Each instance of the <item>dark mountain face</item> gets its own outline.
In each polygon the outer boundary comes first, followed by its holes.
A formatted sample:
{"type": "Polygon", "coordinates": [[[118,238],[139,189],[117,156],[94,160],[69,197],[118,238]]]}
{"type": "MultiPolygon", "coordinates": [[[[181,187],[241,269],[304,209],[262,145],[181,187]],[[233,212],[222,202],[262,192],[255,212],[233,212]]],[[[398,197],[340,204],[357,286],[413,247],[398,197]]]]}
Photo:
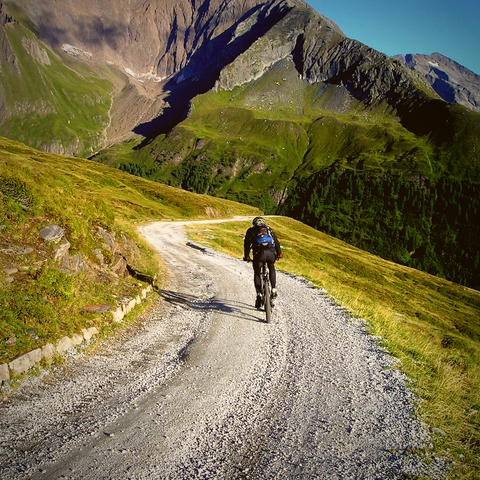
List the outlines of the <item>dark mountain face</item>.
{"type": "Polygon", "coordinates": [[[418,125],[411,113],[434,96],[429,84],[446,100],[478,108],[478,77],[438,54],[428,57],[418,55],[401,58],[418,75],[402,67],[401,63],[346,37],[334,23],[317,13],[301,0],[214,0],[210,1],[186,0],[171,2],[164,0],[86,0],[80,4],[74,0],[54,1],[16,0],[0,4],[0,61],[4,74],[0,84],[0,132],[44,149],[75,154],[85,153],[130,136],[132,131],[150,137],[169,131],[186,116],[191,99],[214,88],[230,90],[257,80],[281,61],[292,61],[299,79],[311,85],[341,87],[346,102],[359,100],[366,106],[384,104],[396,112],[408,128],[424,133],[433,128],[428,124],[418,125]],[[26,121],[31,124],[31,139],[19,125],[26,121]],[[88,99],[82,89],[92,84],[93,95],[88,99]],[[68,117],[82,115],[77,126],[68,117]],[[69,97],[63,104],[58,102],[59,96],[69,97]],[[91,138],[79,127],[83,123],[91,138]]]}
{"type": "Polygon", "coordinates": [[[101,150],[94,158],[132,173],[195,191],[243,201],[273,212],[287,213],[331,234],[390,259],[480,288],[477,208],[480,177],[480,114],[441,99],[431,86],[454,77],[434,59],[437,81],[427,81],[425,74],[343,35],[341,29],[300,0],[182,0],[175,2],[164,0],[63,0],[18,0],[0,4],[0,134],[48,151],[87,156],[101,150]]]}
{"type": "MultiPolygon", "coordinates": [[[[221,61],[229,61],[245,47],[241,43],[252,42],[255,35],[260,35],[282,12],[291,7],[282,2],[263,2],[258,0],[220,1],[181,0],[174,2],[163,0],[87,0],[80,3],[73,0],[57,1],[16,0],[1,4],[0,57],[3,74],[0,90],[2,108],[0,133],[49,151],[85,155],[106,145],[132,135],[132,130],[138,126],[171,111],[172,92],[192,90],[190,97],[212,85],[212,77],[222,68],[221,61]],[[78,125],[72,120],[71,115],[78,119],[78,125]],[[82,88],[91,85],[91,90],[82,88]]],[[[184,112],[176,113],[166,124],[180,120],[184,112]]]]}
{"type": "Polygon", "coordinates": [[[452,60],[438,53],[430,55],[411,54],[405,55],[400,55],[393,57],[400,60],[409,68],[418,72],[424,76],[441,98],[448,102],[457,103],[480,113],[480,76],[471,71],[452,60]]]}
{"type": "Polygon", "coordinates": [[[40,40],[57,49],[67,50],[69,46],[91,54],[93,60],[101,62],[113,62],[121,69],[129,71],[134,77],[157,80],[166,78],[180,71],[198,51],[203,49],[205,43],[220,36],[243,18],[249,18],[266,3],[258,0],[227,1],[221,0],[202,1],[196,0],[179,0],[174,2],[163,0],[88,0],[81,2],[73,0],[54,1],[16,0],[9,5],[9,9],[22,12],[20,16],[27,17],[40,40]]]}

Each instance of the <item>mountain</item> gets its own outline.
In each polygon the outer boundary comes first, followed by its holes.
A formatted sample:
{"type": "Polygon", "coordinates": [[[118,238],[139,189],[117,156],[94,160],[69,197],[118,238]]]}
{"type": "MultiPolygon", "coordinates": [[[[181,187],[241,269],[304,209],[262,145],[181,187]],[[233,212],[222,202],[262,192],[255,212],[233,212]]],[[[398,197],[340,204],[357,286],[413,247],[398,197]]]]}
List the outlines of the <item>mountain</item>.
{"type": "MultiPolygon", "coordinates": [[[[0,92],[2,103],[0,118],[0,133],[43,149],[63,153],[86,155],[131,135],[132,130],[147,137],[168,130],[184,118],[192,98],[211,89],[216,84],[229,89],[258,78],[280,60],[290,57],[298,74],[308,83],[344,84],[347,91],[368,101],[386,95],[394,82],[409,83],[410,74],[394,72],[387,57],[345,37],[338,27],[300,0],[212,1],[184,0],[174,3],[163,0],[134,1],[118,0],[113,2],[88,0],[82,3],[66,0],[60,7],[53,1],[18,0],[0,4],[0,57],[3,75],[0,92]],[[254,55],[255,63],[249,63],[249,55],[254,55]]],[[[337,102],[350,101],[350,93],[342,100],[337,93],[337,102]]]]}
{"type": "MultiPolygon", "coordinates": [[[[0,133],[45,150],[86,156],[103,147],[132,135],[132,130],[172,110],[172,93],[183,91],[173,96],[184,98],[186,87],[191,90],[190,98],[196,91],[208,89],[212,77],[267,29],[289,6],[284,2],[264,2],[259,0],[233,1],[216,0],[212,1],[184,0],[173,2],[162,0],[146,0],[86,1],[80,4],[72,0],[65,0],[60,6],[54,1],[15,0],[0,3],[0,62],[2,67],[0,133]]],[[[182,112],[173,112],[173,123],[181,118],[182,112]]]]}
{"type": "Polygon", "coordinates": [[[418,72],[424,76],[441,98],[448,102],[457,103],[480,113],[480,76],[450,59],[438,53],[434,53],[430,55],[411,54],[403,55],[398,55],[393,57],[403,62],[409,68],[418,72]]]}
{"type": "Polygon", "coordinates": [[[188,190],[245,202],[269,212],[294,216],[322,230],[378,255],[480,289],[479,267],[480,261],[478,207],[480,175],[480,114],[441,99],[421,73],[343,34],[339,27],[300,0],[182,0],[176,3],[163,0],[87,0],[83,2],[19,0],[1,4],[0,53],[2,73],[0,89],[0,134],[46,150],[85,156],[99,152],[91,158],[126,171],[188,190]]]}

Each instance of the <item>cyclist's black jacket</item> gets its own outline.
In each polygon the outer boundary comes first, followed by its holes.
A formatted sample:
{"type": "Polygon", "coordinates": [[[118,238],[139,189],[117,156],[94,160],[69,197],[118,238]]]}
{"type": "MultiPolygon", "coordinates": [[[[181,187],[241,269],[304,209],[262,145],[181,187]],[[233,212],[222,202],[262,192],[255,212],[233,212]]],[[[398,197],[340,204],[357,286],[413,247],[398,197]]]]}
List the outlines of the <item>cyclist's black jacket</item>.
{"type": "MultiPolygon", "coordinates": [[[[265,248],[258,245],[256,241],[257,233],[258,231],[254,225],[247,230],[244,241],[244,258],[247,258],[252,250],[254,258],[259,254],[261,250],[265,250],[265,248]]],[[[271,228],[267,226],[267,228],[273,239],[275,243],[275,247],[267,249],[273,251],[276,257],[281,256],[281,248],[280,243],[275,233],[271,228]]]]}

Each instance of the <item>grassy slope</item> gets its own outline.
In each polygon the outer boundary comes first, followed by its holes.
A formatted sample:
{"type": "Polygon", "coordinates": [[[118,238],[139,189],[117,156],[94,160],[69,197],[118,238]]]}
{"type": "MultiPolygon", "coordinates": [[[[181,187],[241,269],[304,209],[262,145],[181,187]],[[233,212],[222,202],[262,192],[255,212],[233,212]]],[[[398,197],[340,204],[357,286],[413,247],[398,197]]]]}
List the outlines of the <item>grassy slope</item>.
{"type": "MultiPolygon", "coordinates": [[[[20,24],[8,24],[3,28],[5,37],[16,59],[14,64],[3,64],[1,85],[4,99],[9,115],[0,126],[0,134],[35,147],[55,151],[75,152],[79,155],[88,156],[103,144],[103,131],[109,122],[110,95],[113,89],[112,82],[99,76],[85,64],[68,57],[61,59],[47,47],[36,39],[32,32],[20,24]]],[[[106,78],[108,72],[102,72],[106,78]]]]}
{"type": "Polygon", "coordinates": [[[124,233],[142,247],[142,258],[135,267],[151,275],[157,273],[158,261],[153,259],[153,253],[138,235],[136,225],[150,221],[166,219],[205,218],[238,214],[254,215],[259,213],[257,209],[232,202],[191,193],[135,177],[94,162],[43,153],[9,140],[0,138],[0,281],[0,362],[6,361],[56,338],[76,332],[81,328],[94,324],[99,326],[110,321],[108,314],[105,318],[80,315],[79,308],[85,305],[97,303],[115,304],[119,298],[137,294],[138,287],[133,279],[120,279],[119,283],[93,281],[88,275],[81,274],[70,276],[58,271],[53,261],[54,247],[40,240],[39,229],[51,224],[57,224],[64,228],[73,253],[81,253],[83,257],[95,262],[92,250],[98,247],[99,240],[94,233],[98,225],[116,233],[117,238],[124,233]],[[4,269],[15,265],[19,271],[13,283],[5,283],[7,276],[4,269]],[[12,347],[5,344],[14,334],[17,340],[12,347]],[[32,248],[34,252],[21,254],[23,248],[32,248]],[[27,332],[33,328],[38,339],[27,332]],[[7,251],[12,249],[20,253],[13,255],[7,251]]]}
{"type": "MultiPolygon", "coordinates": [[[[339,302],[355,314],[369,321],[373,333],[382,336],[388,349],[402,361],[402,369],[415,381],[414,388],[423,401],[419,407],[423,418],[432,426],[442,429],[447,436],[435,435],[436,446],[441,452],[450,449],[458,463],[452,477],[473,479],[480,466],[478,454],[480,443],[480,333],[480,293],[427,274],[383,260],[286,217],[276,217],[269,220],[279,237],[284,250],[284,259],[277,264],[280,269],[303,276],[324,289],[339,302]]],[[[242,234],[249,225],[244,222],[219,225],[197,226],[190,228],[190,235],[194,240],[238,257],[242,255],[242,234]]]]}
{"type": "MultiPolygon", "coordinates": [[[[128,152],[128,144],[100,154],[98,159],[140,175],[186,189],[252,204],[269,213],[284,213],[384,257],[477,288],[476,263],[478,249],[475,241],[467,240],[473,236],[465,234],[475,219],[475,195],[470,193],[477,187],[480,171],[478,164],[480,116],[461,107],[440,102],[427,102],[418,111],[424,131],[422,135],[408,131],[384,104],[370,109],[353,100],[342,87],[303,84],[287,61],[278,64],[260,78],[232,91],[212,91],[194,99],[189,117],[168,134],[160,136],[141,149],[128,152]],[[396,194],[390,198],[378,188],[371,193],[374,197],[366,207],[373,216],[365,216],[358,206],[363,197],[353,198],[347,190],[334,192],[336,196],[326,209],[305,187],[315,174],[329,185],[338,181],[333,172],[344,171],[370,183],[393,182],[398,193],[406,184],[413,196],[426,196],[428,202],[415,212],[401,211],[396,206],[396,194]],[[464,187],[460,207],[446,194],[444,199],[441,187],[443,179],[463,180],[464,187]],[[378,231],[376,217],[389,218],[400,218],[394,229],[389,226],[378,231]],[[451,212],[458,207],[466,214],[448,217],[448,227],[443,220],[441,198],[451,212]],[[458,235],[456,254],[452,255],[446,242],[452,235],[458,235]],[[439,181],[438,197],[424,187],[429,184],[435,193],[439,181]],[[431,199],[440,211],[429,212],[431,199]],[[411,214],[417,215],[418,220],[408,220],[411,214]],[[385,208],[374,210],[385,202],[385,208]]],[[[399,204],[406,203],[402,193],[397,200],[399,204]]],[[[326,191],[322,184],[317,193],[326,191]]]]}
{"type": "MultiPolygon", "coordinates": [[[[369,321],[375,333],[383,336],[389,349],[402,360],[402,368],[415,381],[417,392],[424,401],[420,406],[424,418],[432,425],[443,429],[448,435],[435,437],[439,448],[451,448],[460,464],[456,472],[460,478],[473,478],[474,469],[478,468],[479,416],[480,401],[478,387],[480,380],[480,293],[432,276],[385,261],[287,218],[275,218],[271,222],[283,242],[285,257],[279,267],[309,279],[326,290],[342,304],[369,321]]],[[[206,218],[215,210],[218,215],[257,214],[255,209],[219,199],[193,194],[126,174],[93,162],[45,154],[3,138],[0,142],[0,174],[2,181],[0,235],[2,247],[21,241],[30,246],[38,242],[38,231],[47,223],[60,223],[69,233],[70,239],[80,252],[88,246],[90,227],[96,223],[124,232],[140,241],[133,225],[159,219],[206,218]],[[26,212],[19,199],[30,208],[26,212]]],[[[91,303],[112,301],[112,294],[127,294],[132,285],[122,284],[102,289],[85,283],[84,279],[56,275],[53,268],[44,268],[40,274],[25,274],[25,283],[1,287],[2,298],[12,299],[12,292],[34,300],[39,293],[44,302],[26,306],[39,317],[2,318],[1,345],[3,360],[21,352],[5,346],[5,340],[15,332],[21,340],[14,348],[29,349],[36,345],[26,331],[36,327],[44,336],[43,341],[102,320],[79,316],[76,309],[88,299],[91,303]],[[56,320],[66,318],[68,322],[54,324],[56,320]],[[53,302],[59,314],[50,308],[53,302]]],[[[236,223],[220,226],[197,227],[194,239],[239,256],[246,223],[236,223]]],[[[139,267],[154,273],[152,255],[143,244],[144,262],[139,267]]],[[[4,303],[1,310],[3,315],[8,311],[4,303]]]]}
{"type": "Polygon", "coordinates": [[[336,95],[342,101],[342,94],[335,92],[319,95],[318,88],[292,81],[282,81],[286,72],[280,71],[278,78],[271,72],[272,78],[262,78],[252,84],[232,91],[209,92],[194,99],[189,117],[172,131],[153,140],[145,149],[133,150],[135,143],[115,146],[97,156],[96,160],[154,179],[176,186],[258,206],[266,211],[274,212],[285,188],[322,169],[339,160],[346,168],[375,169],[383,171],[407,171],[411,174],[431,174],[430,156],[432,148],[427,139],[417,137],[402,127],[398,121],[381,110],[367,110],[359,105],[352,105],[350,113],[334,115],[323,104],[336,95]],[[304,109],[298,107],[298,103],[287,101],[297,96],[301,97],[300,103],[309,107],[304,109]]]}

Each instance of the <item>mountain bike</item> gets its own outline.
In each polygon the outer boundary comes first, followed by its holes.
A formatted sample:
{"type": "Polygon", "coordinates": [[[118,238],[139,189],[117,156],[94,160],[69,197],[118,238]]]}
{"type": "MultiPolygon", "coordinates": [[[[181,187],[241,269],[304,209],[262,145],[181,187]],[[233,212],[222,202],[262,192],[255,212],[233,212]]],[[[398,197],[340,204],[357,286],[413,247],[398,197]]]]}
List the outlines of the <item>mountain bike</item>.
{"type": "Polygon", "coordinates": [[[274,306],[273,299],[271,293],[271,286],[269,276],[269,271],[268,267],[266,263],[264,263],[261,271],[262,289],[261,289],[263,305],[265,309],[266,317],[266,323],[270,323],[272,310],[274,306]]]}
{"type": "MultiPolygon", "coordinates": [[[[269,270],[266,261],[262,266],[260,275],[261,281],[261,287],[262,303],[259,307],[264,307],[266,315],[266,323],[270,323],[271,316],[272,310],[274,306],[274,302],[272,296],[272,292],[270,280],[269,275],[269,270]]],[[[243,261],[252,262],[251,257],[246,257],[243,261]]]]}

